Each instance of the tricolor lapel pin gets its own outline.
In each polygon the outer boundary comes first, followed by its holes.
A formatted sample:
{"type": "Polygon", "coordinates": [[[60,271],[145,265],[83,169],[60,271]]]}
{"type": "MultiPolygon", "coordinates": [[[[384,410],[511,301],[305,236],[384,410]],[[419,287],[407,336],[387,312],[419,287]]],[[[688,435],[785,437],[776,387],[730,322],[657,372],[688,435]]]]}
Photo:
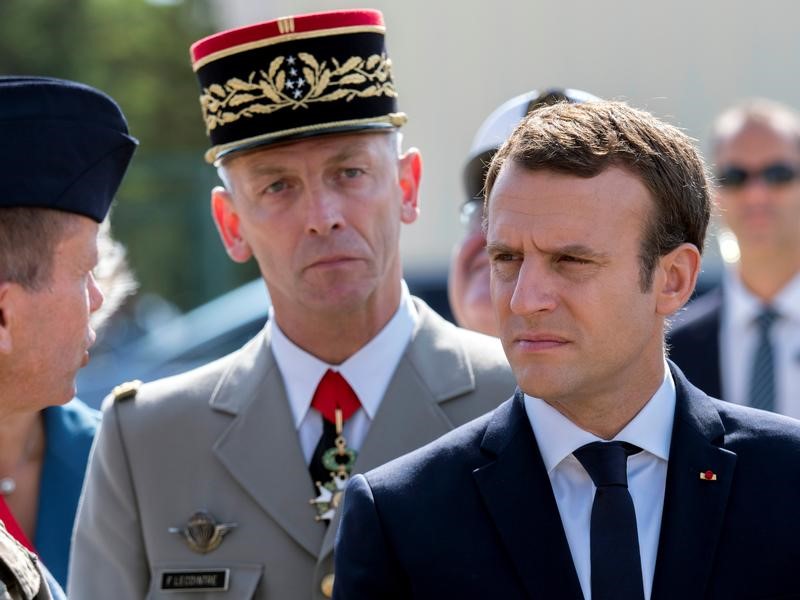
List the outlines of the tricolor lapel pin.
{"type": "Polygon", "coordinates": [[[701,480],[710,481],[716,481],[717,479],[717,474],[710,470],[707,470],[703,472],[700,472],[699,477],[701,480]]]}

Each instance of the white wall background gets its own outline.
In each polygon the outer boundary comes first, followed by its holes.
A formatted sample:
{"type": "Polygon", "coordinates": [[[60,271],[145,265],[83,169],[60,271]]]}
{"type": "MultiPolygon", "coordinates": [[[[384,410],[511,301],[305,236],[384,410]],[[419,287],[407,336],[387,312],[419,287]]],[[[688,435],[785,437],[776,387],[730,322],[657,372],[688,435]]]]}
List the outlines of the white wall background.
{"type": "Polygon", "coordinates": [[[333,9],[373,7],[383,11],[387,26],[387,42],[400,96],[399,107],[411,117],[404,131],[406,144],[420,147],[424,160],[422,218],[404,232],[403,249],[406,264],[416,268],[443,268],[459,232],[457,209],[462,199],[461,172],[472,137],[482,120],[502,101],[531,89],[556,86],[576,87],[606,98],[621,99],[671,121],[699,140],[703,151],[708,127],[715,114],[734,101],[757,95],[769,97],[800,107],[800,3],[783,0],[742,1],[738,0],[672,0],[668,2],[641,0],[543,2],[539,0],[462,0],[450,2],[431,0],[336,0],[218,0],[220,29],[293,14],[333,9]]]}

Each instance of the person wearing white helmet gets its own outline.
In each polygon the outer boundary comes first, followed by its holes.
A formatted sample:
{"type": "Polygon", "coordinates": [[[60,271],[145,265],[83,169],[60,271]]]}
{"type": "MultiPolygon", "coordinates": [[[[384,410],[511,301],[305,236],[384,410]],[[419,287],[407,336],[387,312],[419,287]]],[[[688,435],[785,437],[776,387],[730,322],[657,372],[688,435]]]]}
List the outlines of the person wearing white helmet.
{"type": "Polygon", "coordinates": [[[483,215],[483,185],[487,168],[494,154],[524,117],[538,107],[564,101],[575,103],[598,100],[596,96],[581,90],[566,88],[551,88],[544,91],[534,90],[511,98],[495,109],[483,122],[474,137],[463,173],[466,196],[460,212],[465,234],[453,250],[448,283],[448,292],[451,309],[459,326],[497,337],[497,330],[489,293],[489,263],[485,248],[486,241],[482,227],[483,215]]]}

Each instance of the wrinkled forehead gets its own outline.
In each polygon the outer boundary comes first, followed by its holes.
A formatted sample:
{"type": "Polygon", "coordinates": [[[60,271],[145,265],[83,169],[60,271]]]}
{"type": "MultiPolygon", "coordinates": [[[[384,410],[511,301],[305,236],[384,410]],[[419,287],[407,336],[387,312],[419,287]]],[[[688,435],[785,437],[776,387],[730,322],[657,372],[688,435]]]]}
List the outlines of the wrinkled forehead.
{"type": "Polygon", "coordinates": [[[525,230],[549,237],[563,233],[572,236],[578,234],[589,237],[614,231],[627,230],[635,236],[653,210],[654,204],[650,192],[640,179],[625,169],[613,167],[604,170],[594,177],[582,177],[551,170],[529,170],[519,164],[507,163],[503,167],[491,193],[486,217],[488,229],[487,236],[491,242],[494,237],[525,230]]]}
{"type": "Polygon", "coordinates": [[[219,169],[224,181],[225,174],[242,173],[254,169],[279,169],[286,168],[294,162],[299,160],[317,162],[321,165],[328,161],[344,158],[362,153],[383,155],[393,159],[399,156],[399,132],[382,132],[366,131],[355,133],[324,135],[272,145],[230,155],[221,162],[219,169]]]}

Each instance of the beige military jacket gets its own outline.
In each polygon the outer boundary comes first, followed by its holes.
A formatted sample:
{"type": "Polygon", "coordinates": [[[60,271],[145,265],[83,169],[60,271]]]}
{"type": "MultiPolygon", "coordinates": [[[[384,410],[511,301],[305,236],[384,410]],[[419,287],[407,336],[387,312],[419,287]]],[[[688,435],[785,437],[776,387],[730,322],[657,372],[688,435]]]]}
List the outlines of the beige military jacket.
{"type": "MultiPolygon", "coordinates": [[[[102,426],[95,443],[77,519],[70,566],[68,595],[74,600],[211,599],[264,600],[323,599],[331,592],[336,519],[328,526],[315,521],[316,510],[308,501],[314,495],[280,374],[264,330],[238,352],[189,373],[143,385],[135,395],[106,401],[102,426]]],[[[421,318],[395,372],[358,455],[353,472],[363,472],[422,445],[489,410],[512,395],[515,385],[498,340],[454,327],[421,302],[415,300],[421,318]]]]}
{"type": "Polygon", "coordinates": [[[0,521],[0,600],[52,600],[45,578],[40,569],[38,559],[30,552],[15,540],[7,531],[4,525],[0,521]]]}

